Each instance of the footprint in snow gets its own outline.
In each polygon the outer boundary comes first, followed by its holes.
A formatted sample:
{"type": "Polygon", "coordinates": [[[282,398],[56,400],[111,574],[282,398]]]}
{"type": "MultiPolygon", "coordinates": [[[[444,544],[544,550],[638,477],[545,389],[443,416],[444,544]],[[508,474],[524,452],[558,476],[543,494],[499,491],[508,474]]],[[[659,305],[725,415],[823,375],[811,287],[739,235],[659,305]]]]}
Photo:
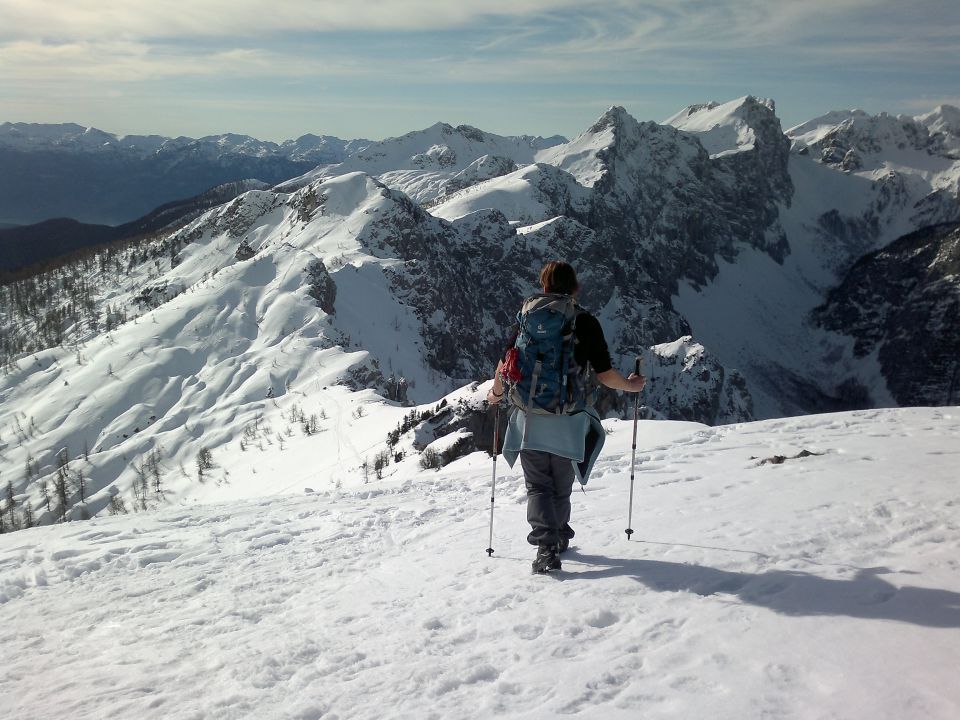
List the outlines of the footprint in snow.
{"type": "Polygon", "coordinates": [[[585,623],[591,627],[600,629],[609,627],[617,623],[620,619],[618,615],[608,610],[602,610],[589,613],[585,618],[585,623]]]}
{"type": "Polygon", "coordinates": [[[538,625],[520,624],[513,627],[513,630],[516,635],[522,639],[527,640],[532,640],[538,638],[543,632],[543,626],[538,625]]]}
{"type": "Polygon", "coordinates": [[[576,657],[579,653],[582,646],[578,643],[561,644],[551,652],[551,656],[557,659],[567,660],[576,657]]]}

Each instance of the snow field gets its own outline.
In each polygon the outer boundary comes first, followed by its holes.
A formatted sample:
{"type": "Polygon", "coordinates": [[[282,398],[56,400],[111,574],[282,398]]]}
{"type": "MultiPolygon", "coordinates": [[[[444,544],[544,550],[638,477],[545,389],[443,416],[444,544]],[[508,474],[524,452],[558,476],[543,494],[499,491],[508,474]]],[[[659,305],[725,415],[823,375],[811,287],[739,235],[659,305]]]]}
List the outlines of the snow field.
{"type": "Polygon", "coordinates": [[[557,577],[531,576],[522,480],[499,459],[492,559],[486,556],[492,462],[480,452],[442,469],[354,489],[190,507],[39,528],[0,537],[0,646],[3,650],[4,717],[145,718],[535,718],[565,716],[592,718],[955,718],[960,710],[953,674],[960,658],[960,528],[954,456],[960,451],[960,408],[868,411],[709,428],[691,423],[645,422],[640,425],[632,542],[625,539],[632,425],[608,420],[609,441],[585,495],[576,491],[572,524],[578,533],[557,577]],[[781,464],[759,463],[775,455],[790,457],[781,464]],[[822,454],[793,459],[803,449],[822,454]]]}

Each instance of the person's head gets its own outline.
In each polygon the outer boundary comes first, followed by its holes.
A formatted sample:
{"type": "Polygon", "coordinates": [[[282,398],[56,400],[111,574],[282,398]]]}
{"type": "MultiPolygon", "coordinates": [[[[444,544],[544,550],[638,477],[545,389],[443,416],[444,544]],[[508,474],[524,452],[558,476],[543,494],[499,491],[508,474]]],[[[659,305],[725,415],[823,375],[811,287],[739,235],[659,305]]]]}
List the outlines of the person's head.
{"type": "Polygon", "coordinates": [[[579,291],[579,286],[574,269],[570,264],[562,261],[551,261],[544,266],[539,275],[539,280],[544,292],[567,294],[571,295],[579,291]]]}

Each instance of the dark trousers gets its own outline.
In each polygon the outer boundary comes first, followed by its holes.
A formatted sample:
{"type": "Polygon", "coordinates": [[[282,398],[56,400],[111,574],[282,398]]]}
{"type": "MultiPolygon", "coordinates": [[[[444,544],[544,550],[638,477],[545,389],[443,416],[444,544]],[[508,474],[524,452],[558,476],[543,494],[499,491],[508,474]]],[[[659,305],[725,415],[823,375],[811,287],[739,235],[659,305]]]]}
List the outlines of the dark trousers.
{"type": "Polygon", "coordinates": [[[527,519],[532,528],[527,537],[529,543],[533,545],[548,544],[554,545],[559,543],[562,538],[571,539],[575,534],[569,524],[571,509],[570,499],[575,477],[571,460],[547,452],[532,450],[523,450],[520,454],[521,465],[524,473],[527,493],[527,519]]]}

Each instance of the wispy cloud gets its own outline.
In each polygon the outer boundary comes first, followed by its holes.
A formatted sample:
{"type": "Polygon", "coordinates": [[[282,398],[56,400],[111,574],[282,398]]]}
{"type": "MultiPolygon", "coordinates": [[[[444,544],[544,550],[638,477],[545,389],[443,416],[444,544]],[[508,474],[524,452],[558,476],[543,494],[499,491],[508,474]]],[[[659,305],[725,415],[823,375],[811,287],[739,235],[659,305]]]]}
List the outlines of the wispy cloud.
{"type": "Polygon", "coordinates": [[[643,0],[486,0],[482,3],[458,3],[433,0],[369,0],[358,4],[337,0],[77,0],[0,0],[0,70],[28,73],[37,80],[46,72],[87,73],[104,79],[133,80],[156,77],[212,75],[224,69],[224,60],[237,60],[231,71],[261,76],[272,68],[277,77],[305,71],[325,75],[363,73],[366,66],[388,75],[424,62],[435,74],[411,73],[420,81],[433,77],[466,82],[561,78],[569,73],[586,80],[599,71],[614,75],[648,68],[666,74],[711,52],[769,51],[793,54],[795,61],[816,66],[840,57],[849,62],[895,55],[905,63],[916,57],[928,61],[932,46],[946,52],[960,35],[960,21],[944,23],[941,16],[925,20],[920,5],[942,5],[944,0],[921,0],[907,7],[890,0],[811,0],[776,4],[763,0],[643,0]],[[416,46],[400,50],[387,66],[377,64],[374,49],[396,33],[456,34],[456,47],[427,59],[416,46]],[[330,39],[348,31],[358,36],[357,42],[326,51],[330,39]]]}
{"type": "Polygon", "coordinates": [[[362,2],[345,2],[341,0],[193,0],[188,3],[176,0],[4,0],[0,6],[0,36],[96,39],[121,36],[143,38],[218,36],[254,37],[273,32],[394,31],[440,30],[466,26],[491,16],[514,17],[534,15],[576,6],[602,5],[602,3],[579,0],[485,0],[481,3],[450,2],[431,0],[366,0],[362,2]]]}
{"type": "Polygon", "coordinates": [[[17,68],[0,81],[0,86],[13,82],[55,86],[80,80],[108,83],[137,83],[178,78],[268,78],[288,80],[300,77],[344,77],[371,74],[373,70],[354,60],[332,54],[321,56],[305,57],[295,52],[277,51],[267,48],[204,47],[119,40],[98,40],[62,43],[22,41],[0,45],[0,68],[17,68]]]}
{"type": "MultiPolygon", "coordinates": [[[[157,40],[190,37],[235,37],[258,38],[274,33],[387,32],[425,32],[457,29],[482,30],[489,20],[499,18],[507,30],[510,23],[518,23],[525,33],[536,27],[577,34],[569,50],[605,48],[613,51],[646,46],[687,46],[704,42],[752,46],[831,34],[854,38],[871,16],[899,13],[913,25],[923,20],[926,5],[949,7],[953,0],[918,0],[907,7],[892,0],[806,0],[802,2],[771,3],[767,0],[490,0],[472,3],[441,0],[367,0],[363,3],[333,0],[158,0],[0,0],[0,38],[69,41],[124,38],[157,40]],[[854,25],[835,25],[830,23],[863,14],[854,25]]],[[[934,16],[929,29],[942,28],[942,17],[934,16]]],[[[903,32],[902,23],[890,32],[903,32]]]]}

